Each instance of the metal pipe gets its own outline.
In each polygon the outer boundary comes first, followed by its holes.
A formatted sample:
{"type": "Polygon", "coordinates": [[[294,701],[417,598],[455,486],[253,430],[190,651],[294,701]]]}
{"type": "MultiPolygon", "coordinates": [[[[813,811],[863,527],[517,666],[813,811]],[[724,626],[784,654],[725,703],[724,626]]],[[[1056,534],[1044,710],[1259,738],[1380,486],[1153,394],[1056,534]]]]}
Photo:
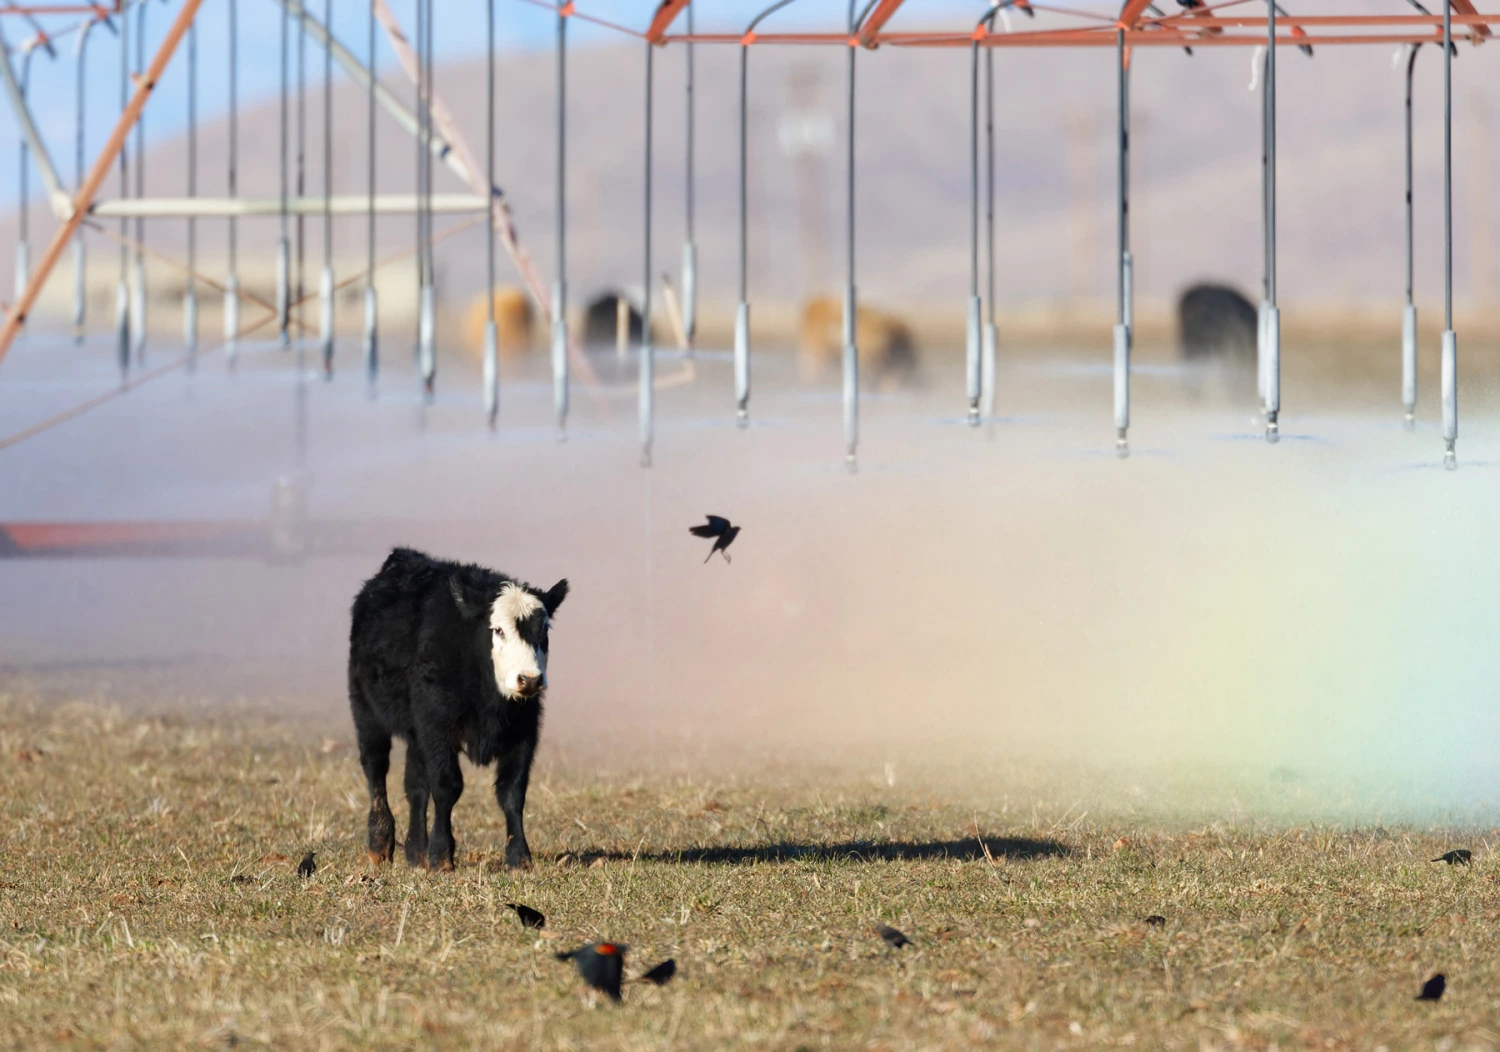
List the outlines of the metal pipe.
{"type": "MultiPolygon", "coordinates": [[[[119,266],[116,291],[115,326],[117,349],[117,361],[123,378],[128,377],[130,364],[128,271],[129,267],[128,222],[122,217],[119,224],[119,266]]],[[[130,98],[129,57],[129,13],[122,13],[120,21],[120,98],[121,122],[128,111],[130,98]]],[[[122,134],[118,154],[119,166],[120,196],[122,200],[127,199],[129,189],[128,138],[122,134]]]]}
{"type": "Polygon", "coordinates": [[[1117,222],[1117,319],[1113,334],[1114,423],[1116,432],[1116,452],[1121,457],[1128,456],[1130,358],[1132,339],[1130,320],[1130,273],[1128,207],[1128,161],[1129,145],[1128,58],[1124,30],[1117,30],[1117,84],[1118,106],[1117,133],[1117,222]]]}
{"type": "MultiPolygon", "coordinates": [[[[228,0],[228,154],[227,191],[232,199],[238,195],[238,0],[228,0]]],[[[223,300],[223,323],[225,352],[232,369],[237,359],[240,322],[239,311],[239,282],[237,270],[238,224],[236,217],[230,216],[227,223],[227,237],[228,269],[223,300]]]]}
{"type": "Polygon", "coordinates": [[[982,301],[979,294],[979,39],[977,32],[971,44],[969,148],[970,152],[970,294],[967,306],[966,327],[966,395],[968,403],[968,422],[973,427],[980,423],[980,403],[982,392],[982,301]]]}
{"type": "Polygon", "coordinates": [[[843,324],[843,400],[845,463],[851,472],[857,467],[858,410],[857,293],[855,283],[855,132],[856,98],[855,94],[856,38],[859,20],[855,18],[854,7],[856,0],[849,0],[849,34],[846,101],[847,105],[846,144],[847,148],[846,217],[846,278],[843,324]]]}
{"type": "MultiPolygon", "coordinates": [[[[306,195],[306,17],[302,14],[298,20],[296,72],[296,124],[295,191],[299,198],[306,195]]],[[[298,350],[299,386],[302,380],[300,369],[303,350],[302,338],[308,329],[302,321],[301,307],[306,301],[305,271],[306,253],[306,214],[300,212],[295,214],[295,271],[293,305],[298,313],[299,335],[298,350]]]]}
{"type": "MultiPolygon", "coordinates": [[[[265,217],[279,215],[283,209],[281,201],[275,198],[152,197],[145,200],[133,199],[99,201],[88,210],[88,215],[97,218],[131,217],[144,216],[150,218],[186,218],[265,217]]],[[[375,211],[379,214],[417,214],[430,200],[430,208],[424,209],[439,214],[484,213],[488,207],[486,199],[479,195],[463,193],[444,193],[425,199],[410,193],[376,194],[375,211]]],[[[369,209],[368,194],[336,195],[329,200],[321,196],[288,198],[285,210],[289,215],[321,215],[326,207],[336,216],[365,214],[369,209]]]]}
{"type": "MultiPolygon", "coordinates": [[[[333,161],[332,138],[332,52],[324,48],[323,174],[324,194],[323,225],[323,266],[320,278],[320,341],[324,380],[332,380],[335,345],[335,314],[332,213],[329,206],[332,196],[332,167],[333,161]]],[[[332,0],[324,0],[324,22],[331,25],[332,0]]]]}
{"type": "Polygon", "coordinates": [[[740,84],[738,113],[739,121],[738,207],[739,229],[738,276],[738,299],[735,312],[733,350],[736,416],[740,427],[748,424],[749,370],[749,308],[747,296],[748,277],[747,166],[747,124],[748,44],[742,39],[740,49],[740,84]]]}
{"type": "MultiPolygon", "coordinates": [[[[368,395],[373,398],[378,374],[379,349],[378,330],[378,300],[374,282],[376,245],[376,96],[377,21],[374,0],[369,0],[367,35],[369,74],[366,79],[367,104],[367,262],[364,295],[364,323],[362,355],[368,395]]],[[[330,51],[334,50],[330,44],[324,43],[330,51]]]]}
{"type": "Polygon", "coordinates": [[[646,42],[645,75],[644,167],[642,332],[639,365],[638,395],[639,399],[639,435],[641,447],[641,467],[650,468],[652,461],[654,399],[654,355],[651,332],[651,290],[652,276],[651,251],[652,173],[652,102],[654,45],[646,42]]]}
{"type": "MultiPolygon", "coordinates": [[[[979,377],[979,393],[978,419],[993,419],[995,400],[995,382],[997,349],[994,202],[995,193],[993,48],[984,48],[985,61],[986,105],[986,193],[987,295],[989,308],[981,324],[971,322],[969,340],[973,343],[973,332],[978,331],[979,377]]],[[[998,16],[1005,18],[1004,10],[1014,5],[1015,0],[992,0],[992,4],[977,22],[973,42],[976,63],[982,30],[986,36],[993,31],[994,20],[998,16]]],[[[971,283],[971,299],[977,298],[977,244],[971,246],[973,279],[971,283]]],[[[971,114],[971,150],[977,155],[977,98],[971,114]]],[[[971,224],[976,228],[973,237],[977,239],[977,200],[971,203],[971,224]]],[[[971,176],[971,192],[977,199],[977,170],[971,176]]],[[[971,421],[976,422],[971,403],[971,421]]],[[[977,156],[973,162],[977,169],[977,156]]],[[[972,75],[977,78],[977,68],[972,75]]]]}
{"type": "Polygon", "coordinates": [[[430,402],[435,396],[435,378],[437,369],[436,340],[435,282],[431,216],[432,182],[431,148],[433,121],[432,102],[434,78],[433,45],[433,12],[435,0],[421,0],[418,6],[419,35],[418,40],[418,71],[420,106],[423,136],[417,156],[419,173],[419,198],[418,223],[420,250],[422,261],[419,306],[418,357],[425,398],[430,402]]]}
{"type": "MultiPolygon", "coordinates": [[[[484,336],[483,359],[483,393],[487,423],[491,431],[496,428],[499,405],[498,367],[498,338],[495,307],[496,262],[494,224],[486,224],[486,264],[487,318],[484,336]]],[[[495,180],[495,0],[486,0],[486,154],[488,183],[493,187],[495,180]]]]}
{"type": "Polygon", "coordinates": [[[1269,297],[1270,234],[1269,189],[1269,76],[1266,53],[1271,48],[1261,48],[1262,54],[1254,60],[1261,62],[1261,145],[1262,295],[1257,314],[1257,355],[1256,359],[1257,393],[1262,415],[1266,414],[1266,371],[1269,358],[1266,348],[1270,306],[1269,297]]]}
{"type": "Polygon", "coordinates": [[[738,299],[735,315],[733,352],[736,414],[737,425],[742,428],[748,426],[748,403],[750,395],[750,336],[748,290],[748,50],[755,37],[755,29],[769,15],[789,5],[794,0],[776,0],[750,20],[740,41],[739,118],[738,211],[739,226],[738,281],[738,299]]]}
{"type": "Polygon", "coordinates": [[[995,411],[997,356],[998,351],[995,261],[995,227],[994,218],[995,196],[994,107],[993,49],[988,47],[985,51],[986,106],[986,189],[987,291],[988,315],[984,325],[982,345],[983,362],[981,380],[981,412],[984,419],[992,421],[995,411]]]}
{"type": "Polygon", "coordinates": [[[1277,5],[1273,2],[1267,4],[1266,113],[1266,249],[1265,271],[1267,305],[1265,386],[1266,440],[1274,444],[1279,438],[1280,382],[1280,331],[1277,301],[1276,246],[1276,65],[1276,27],[1277,5]]]}
{"type": "MultiPolygon", "coordinates": [[[[197,25],[196,20],[189,28],[186,41],[187,77],[187,192],[190,199],[197,194],[197,25]]],[[[196,287],[197,246],[195,217],[189,216],[187,220],[187,254],[188,272],[184,303],[184,344],[188,360],[187,369],[192,372],[196,366],[198,327],[198,305],[196,287]]]]}
{"type": "Polygon", "coordinates": [[[563,4],[559,9],[557,19],[556,90],[557,153],[556,162],[556,236],[557,274],[552,297],[551,352],[553,380],[553,402],[554,416],[559,435],[564,434],[569,406],[566,241],[566,39],[567,15],[563,4]]]}
{"type": "Polygon", "coordinates": [[[280,29],[279,160],[280,186],[280,224],[276,260],[276,306],[279,335],[283,347],[289,345],[290,303],[290,256],[288,200],[290,196],[289,174],[289,39],[290,9],[284,5],[280,29]]]}
{"type": "MultiPolygon", "coordinates": [[[[696,335],[697,299],[695,225],[695,99],[695,46],[690,40],[685,46],[686,78],[685,184],[685,235],[682,260],[683,326],[687,342],[687,354],[692,356],[696,335]]],[[[686,6],[687,31],[690,39],[694,32],[694,6],[690,0],[686,6]]]]}
{"type": "MultiPolygon", "coordinates": [[[[138,216],[135,221],[134,253],[130,305],[130,337],[133,356],[138,364],[144,366],[147,340],[147,297],[144,247],[145,243],[145,219],[138,216]]],[[[136,174],[136,196],[143,199],[146,195],[145,183],[146,171],[145,122],[144,111],[135,126],[136,150],[135,162],[136,174]]],[[[148,2],[143,0],[138,6],[135,73],[138,78],[144,71],[148,2]]]]}
{"type": "MultiPolygon", "coordinates": [[[[436,71],[434,27],[436,0],[427,0],[425,11],[426,23],[424,38],[426,49],[427,87],[428,149],[423,152],[422,158],[425,169],[424,190],[424,250],[426,258],[429,327],[427,337],[430,347],[428,354],[434,382],[437,368],[436,327],[437,323],[436,304],[435,237],[436,226],[433,208],[434,179],[435,170],[433,154],[430,147],[435,127],[435,79],[436,71]]],[[[428,388],[431,398],[433,381],[429,381],[428,388]]],[[[486,188],[492,193],[493,184],[486,188]]]]}
{"type": "MultiPolygon", "coordinates": [[[[90,17],[83,24],[75,49],[75,58],[77,62],[75,86],[75,187],[81,187],[84,178],[85,148],[86,47],[90,32],[97,19],[90,17]]],[[[87,307],[86,243],[80,231],[74,238],[74,280],[72,314],[75,343],[82,343],[87,307]]]]}
{"type": "Polygon", "coordinates": [[[1444,463],[1449,470],[1456,469],[1456,444],[1458,420],[1457,387],[1457,342],[1453,323],[1452,99],[1452,3],[1445,0],[1443,7],[1444,99],[1444,327],[1441,341],[1441,387],[1443,435],[1445,444],[1444,463]]]}
{"type": "Polygon", "coordinates": [[[1405,245],[1406,250],[1405,289],[1406,297],[1402,319],[1402,398],[1406,427],[1414,427],[1417,392],[1417,311],[1414,301],[1414,263],[1413,118],[1412,108],[1414,66],[1421,45],[1412,45],[1406,66],[1404,122],[1405,140],[1405,245]]]}
{"type": "MultiPolygon", "coordinates": [[[[19,237],[16,250],[13,297],[18,300],[29,282],[29,203],[28,184],[29,152],[27,139],[23,133],[18,154],[19,162],[19,237]]],[[[25,108],[29,87],[29,75],[33,51],[28,48],[23,54],[19,93],[21,107],[25,108]]],[[[5,63],[9,67],[8,55],[5,63]]]]}

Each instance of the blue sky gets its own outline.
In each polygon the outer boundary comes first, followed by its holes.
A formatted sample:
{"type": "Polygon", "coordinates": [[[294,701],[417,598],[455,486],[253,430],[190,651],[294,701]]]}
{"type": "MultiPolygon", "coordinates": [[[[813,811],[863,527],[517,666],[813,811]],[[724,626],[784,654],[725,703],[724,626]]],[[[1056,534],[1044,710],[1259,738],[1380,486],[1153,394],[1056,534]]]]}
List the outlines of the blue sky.
{"type": "MultiPolygon", "coordinates": [[[[50,61],[39,51],[32,61],[30,95],[34,111],[64,179],[72,183],[76,103],[74,37],[59,42],[59,58],[50,61]]],[[[273,0],[238,0],[240,35],[240,98],[246,107],[278,93],[281,7],[273,0]]],[[[200,120],[211,121],[226,112],[228,91],[229,0],[206,0],[198,21],[200,120]]],[[[101,147],[119,109],[119,40],[96,28],[88,43],[86,141],[90,160],[101,147]]],[[[435,47],[442,61],[482,56],[485,42],[485,0],[440,0],[435,47]]],[[[508,52],[552,47],[556,22],[550,11],[519,0],[497,0],[497,47],[508,52]]],[[[186,126],[186,62],[179,52],[147,110],[146,130],[149,140],[177,134],[186,126]]],[[[765,23],[766,28],[833,28],[847,18],[847,0],[797,0],[765,23]]],[[[700,0],[697,29],[739,32],[770,0],[700,0]]],[[[0,130],[0,203],[13,204],[17,196],[18,127],[6,106],[0,130]]],[[[358,54],[365,54],[367,4],[360,0],[331,0],[336,35],[358,54]]],[[[577,0],[580,11],[640,28],[647,25],[655,0],[577,0]]],[[[911,0],[909,17],[940,25],[950,18],[966,24],[984,5],[950,0],[911,0]]],[[[148,0],[146,37],[149,49],[159,42],[179,6],[176,0],[148,0]]],[[[621,40],[619,35],[577,20],[570,25],[570,40],[582,46],[621,40]]],[[[20,17],[0,18],[6,41],[13,49],[32,35],[20,17]]],[[[389,0],[398,18],[409,28],[414,24],[415,0],[389,0]]],[[[322,51],[309,43],[309,84],[320,83],[322,51]]],[[[382,36],[379,42],[380,64],[388,67],[394,59],[382,36]]],[[[52,17],[44,23],[54,33],[77,22],[52,17]]],[[[325,0],[306,0],[309,11],[321,19],[325,0]]],[[[132,36],[140,12],[130,12],[132,36]]]]}

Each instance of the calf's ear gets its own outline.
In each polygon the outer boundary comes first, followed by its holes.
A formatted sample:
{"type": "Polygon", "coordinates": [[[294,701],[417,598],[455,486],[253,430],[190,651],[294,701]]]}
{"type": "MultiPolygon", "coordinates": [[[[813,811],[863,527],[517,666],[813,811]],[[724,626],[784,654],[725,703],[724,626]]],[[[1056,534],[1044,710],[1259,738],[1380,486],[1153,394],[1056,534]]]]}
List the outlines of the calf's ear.
{"type": "Polygon", "coordinates": [[[477,608],[465,595],[463,588],[457,578],[450,577],[448,582],[450,593],[461,615],[466,618],[474,616],[477,608]]]}
{"type": "Polygon", "coordinates": [[[569,593],[569,583],[565,578],[558,582],[542,596],[542,602],[549,616],[555,612],[569,593]]]}

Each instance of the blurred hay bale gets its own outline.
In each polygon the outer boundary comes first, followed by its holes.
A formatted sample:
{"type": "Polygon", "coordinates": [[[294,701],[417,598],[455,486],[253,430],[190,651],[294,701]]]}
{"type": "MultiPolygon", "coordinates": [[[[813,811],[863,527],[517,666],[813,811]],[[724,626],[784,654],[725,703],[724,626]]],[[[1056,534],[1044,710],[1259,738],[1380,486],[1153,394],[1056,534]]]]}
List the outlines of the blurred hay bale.
{"type": "MultiPolygon", "coordinates": [[[[535,309],[527,290],[514,286],[499,286],[492,290],[497,332],[497,346],[502,360],[512,360],[524,357],[532,349],[535,326],[535,309]]],[[[488,319],[489,303],[484,293],[479,293],[472,301],[465,315],[464,328],[464,346],[466,354],[475,362],[482,361],[485,329],[488,319]]]]}
{"type": "MultiPolygon", "coordinates": [[[[910,326],[898,316],[861,304],[856,311],[856,341],[861,372],[883,388],[892,388],[910,382],[917,366],[917,348],[910,326]]],[[[840,370],[843,350],[843,305],[841,297],[821,296],[809,299],[804,305],[801,319],[799,367],[803,379],[814,379],[840,370]]]]}

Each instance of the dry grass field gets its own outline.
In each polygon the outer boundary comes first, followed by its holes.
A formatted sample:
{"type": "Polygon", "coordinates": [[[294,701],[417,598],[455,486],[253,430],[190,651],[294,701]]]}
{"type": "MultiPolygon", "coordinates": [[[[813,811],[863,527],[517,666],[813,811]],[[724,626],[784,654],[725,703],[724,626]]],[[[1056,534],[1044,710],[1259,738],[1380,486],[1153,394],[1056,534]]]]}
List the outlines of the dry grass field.
{"type": "Polygon", "coordinates": [[[533,780],[528,827],[539,864],[527,874],[497,869],[503,827],[482,772],[472,772],[457,811],[461,866],[454,875],[368,867],[362,845],[365,800],[356,758],[325,726],[253,716],[144,716],[80,704],[36,709],[13,698],[0,703],[0,1041],[4,1047],[545,1048],[913,1048],[1004,1047],[1329,1048],[1491,1047],[1500,1043],[1500,896],[1488,830],[1268,825],[1244,818],[1213,821],[1164,804],[1158,812],[1102,799],[1086,810],[1038,772],[1003,775],[1003,794],[950,788],[960,782],[771,764],[608,773],[574,756],[545,760],[533,780]],[[628,943],[627,976],[674,956],[679,977],[664,989],[631,984],[620,1007],[589,995],[554,951],[599,937],[628,943]],[[526,902],[548,915],[548,938],[522,929],[505,903],[526,902]],[[1414,1001],[1423,979],[1441,969],[1450,981],[1441,1004],[1414,1001]],[[901,927],[915,945],[893,952],[871,930],[878,921],[901,927]],[[1427,861],[1454,845],[1474,848],[1474,866],[1452,868],[1427,861]],[[321,851],[317,875],[299,880],[295,863],[309,848],[321,851]]]}

